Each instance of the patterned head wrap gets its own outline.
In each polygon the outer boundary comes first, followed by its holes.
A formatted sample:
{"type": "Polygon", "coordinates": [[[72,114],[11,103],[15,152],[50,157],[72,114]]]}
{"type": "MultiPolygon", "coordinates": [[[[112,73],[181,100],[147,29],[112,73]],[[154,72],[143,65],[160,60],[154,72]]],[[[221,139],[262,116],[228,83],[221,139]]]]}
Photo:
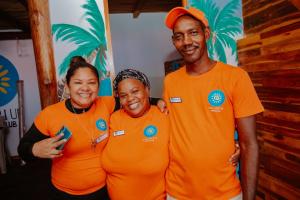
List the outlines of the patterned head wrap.
{"type": "Polygon", "coordinates": [[[115,78],[113,82],[113,87],[116,94],[117,94],[118,88],[118,84],[123,80],[130,78],[138,80],[143,83],[143,85],[149,88],[150,90],[150,83],[148,79],[145,74],[137,70],[133,69],[126,69],[121,71],[120,71],[115,78]]]}

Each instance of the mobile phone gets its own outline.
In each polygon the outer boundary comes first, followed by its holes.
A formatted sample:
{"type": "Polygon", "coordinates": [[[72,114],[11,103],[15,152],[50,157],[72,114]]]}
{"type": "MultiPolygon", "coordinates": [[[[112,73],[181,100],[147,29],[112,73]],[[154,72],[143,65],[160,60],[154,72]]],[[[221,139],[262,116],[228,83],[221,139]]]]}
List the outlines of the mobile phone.
{"type": "MultiPolygon", "coordinates": [[[[64,125],[56,134],[56,136],[62,133],[63,133],[63,137],[59,138],[61,139],[59,140],[66,139],[68,142],[72,135],[71,131],[66,127],[64,125]]],[[[67,143],[63,143],[65,144],[62,144],[55,149],[61,150],[65,147],[63,146],[67,143]]]]}

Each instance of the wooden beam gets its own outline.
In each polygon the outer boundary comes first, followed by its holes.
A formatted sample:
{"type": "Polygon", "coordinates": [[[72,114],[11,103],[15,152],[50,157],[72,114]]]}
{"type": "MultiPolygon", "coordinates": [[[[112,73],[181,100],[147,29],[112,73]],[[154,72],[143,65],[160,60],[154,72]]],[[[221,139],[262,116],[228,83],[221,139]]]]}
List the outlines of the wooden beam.
{"type": "Polygon", "coordinates": [[[10,29],[19,29],[24,31],[25,32],[29,32],[30,29],[29,29],[28,25],[23,23],[10,15],[6,12],[2,10],[0,10],[0,19],[1,19],[6,22],[11,26],[13,27],[10,29]]]}
{"type": "Polygon", "coordinates": [[[133,14],[133,18],[137,18],[141,12],[141,8],[142,8],[145,2],[145,0],[138,0],[135,5],[134,7],[133,14]]]}
{"type": "Polygon", "coordinates": [[[55,103],[58,101],[57,94],[57,86],[55,66],[54,59],[52,43],[51,30],[49,11],[48,0],[28,0],[29,17],[30,21],[32,37],[34,48],[36,64],[39,86],[41,104],[42,108],[55,103]]]}

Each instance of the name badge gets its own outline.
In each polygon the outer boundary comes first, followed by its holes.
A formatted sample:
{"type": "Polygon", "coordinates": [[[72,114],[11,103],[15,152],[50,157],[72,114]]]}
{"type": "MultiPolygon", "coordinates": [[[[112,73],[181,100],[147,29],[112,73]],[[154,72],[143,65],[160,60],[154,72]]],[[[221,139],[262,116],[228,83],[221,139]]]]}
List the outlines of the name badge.
{"type": "Polygon", "coordinates": [[[117,130],[119,131],[115,131],[113,134],[113,136],[120,136],[125,134],[125,131],[123,130],[117,130]]]}
{"type": "Polygon", "coordinates": [[[107,132],[101,135],[95,140],[97,145],[99,143],[108,137],[108,133],[107,132]]]}
{"type": "Polygon", "coordinates": [[[171,97],[170,99],[170,103],[182,103],[182,101],[180,97],[171,97]]]}

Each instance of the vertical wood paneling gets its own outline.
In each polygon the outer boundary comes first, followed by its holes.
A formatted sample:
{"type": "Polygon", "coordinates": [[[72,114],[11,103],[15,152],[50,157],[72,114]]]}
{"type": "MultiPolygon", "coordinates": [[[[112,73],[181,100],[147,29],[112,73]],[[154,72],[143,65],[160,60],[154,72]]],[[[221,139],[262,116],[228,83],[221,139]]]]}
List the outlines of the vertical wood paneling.
{"type": "Polygon", "coordinates": [[[258,190],[256,199],[263,200],[277,200],[281,199],[296,200],[300,199],[300,12],[297,7],[297,1],[287,0],[259,0],[253,1],[247,0],[243,0],[243,12],[245,37],[238,41],[238,51],[239,65],[247,70],[253,82],[259,97],[265,108],[265,112],[261,115],[257,117],[257,132],[260,149],[260,166],[258,190]]]}

